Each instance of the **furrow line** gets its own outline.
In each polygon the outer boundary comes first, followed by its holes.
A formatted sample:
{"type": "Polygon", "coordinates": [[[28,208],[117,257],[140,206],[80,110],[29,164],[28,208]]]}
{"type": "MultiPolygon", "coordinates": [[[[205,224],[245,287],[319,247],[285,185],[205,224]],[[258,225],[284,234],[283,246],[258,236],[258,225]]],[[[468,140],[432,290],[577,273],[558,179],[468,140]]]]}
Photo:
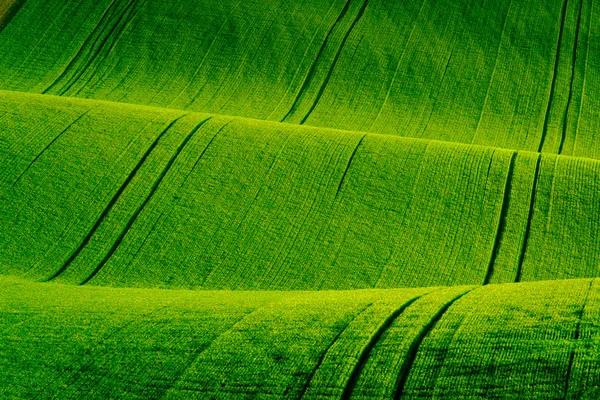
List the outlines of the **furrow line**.
{"type": "Polygon", "coordinates": [[[315,367],[312,371],[303,387],[298,399],[302,399],[309,387],[316,373],[322,365],[327,354],[333,345],[335,345],[340,337],[360,315],[373,305],[373,303],[369,303],[354,316],[334,338],[330,344],[322,353],[315,367]]]}
{"type": "Polygon", "coordinates": [[[84,238],[77,248],[60,268],[51,276],[45,280],[47,282],[55,279],[64,272],[77,257],[89,242],[95,233],[124,191],[135,176],[148,157],[155,148],[160,140],[173,125],[187,114],[183,114],[168,124],[148,148],[130,173],[114,195],[108,204],[104,209],[88,233],[84,238]]]}
{"type": "Polygon", "coordinates": [[[409,300],[405,303],[387,317],[378,328],[362,351],[352,371],[344,389],[341,398],[343,400],[349,400],[357,383],[361,373],[369,358],[372,351],[383,335],[402,313],[416,301],[422,297],[422,295],[409,300]]]}
{"type": "MultiPolygon", "coordinates": [[[[118,40],[125,30],[131,23],[135,15],[134,9],[142,4],[144,0],[134,0],[124,12],[122,17],[124,17],[123,23],[117,23],[114,30],[110,32],[90,61],[92,62],[97,59],[104,60],[112,51],[118,41],[118,40]],[[105,54],[104,53],[101,57],[100,54],[103,50],[105,54]]],[[[76,92],[73,96],[77,96],[81,91],[91,80],[98,69],[98,63],[95,63],[95,68],[89,75],[87,80],[76,92]]],[[[80,77],[73,82],[74,85],[83,75],[83,74],[90,69],[85,68],[80,77]]]]}
{"type": "Polygon", "coordinates": [[[18,177],[11,186],[11,188],[15,186],[21,179],[25,174],[42,155],[64,134],[74,125],[92,110],[92,108],[90,108],[74,120],[66,127],[48,144],[45,147],[29,164],[26,168],[18,177]]]}
{"type": "MultiPolygon", "coordinates": [[[[583,316],[590,295],[594,280],[591,279],[581,308],[578,313],[578,321],[576,327],[575,334],[574,338],[575,342],[574,346],[575,346],[580,337],[580,333],[583,316]]],[[[575,356],[575,347],[570,354],[568,367],[566,376],[564,394],[564,400],[568,399],[569,383],[572,374],[572,370],[575,356]]]]}
{"type": "Polygon", "coordinates": [[[516,273],[515,282],[520,282],[522,272],[523,264],[528,242],[529,238],[532,220],[533,216],[536,193],[537,187],[540,171],[541,158],[541,154],[538,154],[538,158],[534,175],[534,181],[532,187],[532,191],[530,199],[530,204],[528,212],[528,218],[526,226],[520,255],[516,273]]]}
{"type": "Polygon", "coordinates": [[[100,19],[98,23],[91,33],[86,39],[74,57],[72,58],[63,71],[47,88],[42,91],[42,94],[46,94],[55,87],[65,78],[70,71],[74,69],[75,65],[83,56],[84,51],[86,51],[90,45],[93,47],[106,27],[106,23],[104,21],[109,19],[118,0],[113,0],[100,19]]]}
{"type": "Polygon", "coordinates": [[[578,45],[583,5],[583,0],[580,0],[579,10],[578,14],[573,51],[570,82],[568,99],[566,107],[563,118],[563,123],[561,139],[559,145],[558,154],[561,154],[563,148],[567,133],[568,125],[567,127],[568,119],[568,115],[573,95],[573,88],[575,77],[575,72],[577,60],[577,49],[578,45]]]}
{"type": "Polygon", "coordinates": [[[65,87],[61,91],[60,95],[65,95],[81,78],[98,57],[98,56],[111,38],[119,28],[124,20],[126,24],[129,13],[138,0],[131,0],[124,10],[119,16],[107,35],[101,40],[98,47],[87,61],[87,62],[74,76],[70,78],[65,87]]]}
{"type": "MultiPolygon", "coordinates": [[[[483,285],[488,285],[494,272],[494,267],[498,254],[503,235],[505,230],[507,213],[510,205],[510,197],[512,186],[512,181],[517,153],[516,151],[512,153],[509,168],[506,178],[501,210],[491,255],[483,285]]],[[[489,167],[488,172],[489,174],[489,167]]]]}
{"type": "Polygon", "coordinates": [[[195,126],[186,137],[169,160],[159,176],[151,188],[149,193],[144,200],[138,207],[127,223],[122,231],[106,255],[91,273],[88,277],[83,280],[79,285],[83,285],[88,282],[97,274],[113,255],[132,226],[144,208],[152,198],[173,164],[182,152],[188,143],[194,135],[211,117],[209,117],[195,126]]]}
{"type": "Polygon", "coordinates": [[[537,151],[541,152],[543,148],[547,134],[549,123],[549,119],[555,93],[558,74],[558,69],[560,57],[560,53],[566,19],[568,0],[564,0],[563,5],[561,17],[561,22],[557,44],[555,59],[549,98],[545,115],[541,139],[537,151]]]}
{"type": "MultiPolygon", "coordinates": [[[[197,158],[194,164],[178,189],[179,190],[184,186],[187,181],[194,171],[200,161],[203,157],[206,152],[216,138],[222,131],[222,130],[234,120],[230,120],[221,127],[212,137],[208,143],[197,158]]],[[[210,116],[205,122],[206,123],[215,117],[210,116]]]]}
{"type": "Polygon", "coordinates": [[[346,176],[349,170],[355,156],[364,139],[367,135],[365,133],[358,142],[351,155],[348,161],[348,162],[341,179],[340,180],[338,187],[336,191],[335,198],[337,199],[344,183],[345,181],[346,176]]]}
{"type": "Polygon", "coordinates": [[[326,87],[330,80],[334,70],[338,62],[344,47],[350,35],[356,26],[363,16],[366,9],[368,5],[369,0],[365,0],[361,8],[357,14],[349,29],[346,33],[335,55],[332,63],[325,78],[313,103],[311,107],[303,118],[300,122],[301,125],[304,124],[316,107],[322,96],[324,92],[326,87]]]}
{"type": "Polygon", "coordinates": [[[454,303],[475,289],[474,287],[456,296],[439,309],[439,310],[429,321],[418,334],[410,345],[406,356],[402,364],[396,384],[393,399],[399,399],[402,397],[405,387],[407,381],[413,365],[416,359],[420,346],[427,335],[432,331],[443,316],[454,303]]]}
{"type": "MultiPolygon", "coordinates": [[[[203,347],[197,351],[185,368],[172,380],[168,386],[164,387],[162,393],[159,393],[156,397],[158,400],[163,399],[167,396],[168,392],[176,387],[178,383],[192,367],[195,363],[206,350],[214,343],[219,339],[225,335],[233,331],[238,324],[248,317],[252,315],[256,312],[263,310],[260,306],[256,308],[242,314],[234,323],[230,325],[228,329],[220,333],[215,337],[208,343],[203,347]]],[[[191,389],[186,388],[187,391],[191,389]]]]}
{"type": "Polygon", "coordinates": [[[329,30],[315,58],[303,83],[290,109],[280,122],[285,122],[296,110],[307,89],[314,77],[317,65],[327,44],[332,33],[346,15],[349,9],[352,0],[347,0],[347,2],[336,20],[329,30]]]}

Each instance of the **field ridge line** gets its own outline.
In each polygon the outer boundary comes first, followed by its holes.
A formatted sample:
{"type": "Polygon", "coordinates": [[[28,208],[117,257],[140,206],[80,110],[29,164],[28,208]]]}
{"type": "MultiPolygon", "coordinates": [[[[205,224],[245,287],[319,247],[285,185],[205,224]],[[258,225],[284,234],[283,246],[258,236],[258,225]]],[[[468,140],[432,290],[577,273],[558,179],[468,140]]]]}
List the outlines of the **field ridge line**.
{"type": "Polygon", "coordinates": [[[364,307],[338,332],[329,345],[322,353],[318,360],[316,365],[311,372],[303,387],[298,399],[302,399],[305,395],[314,377],[319,369],[323,363],[329,351],[338,341],[338,340],[343,334],[359,316],[363,314],[366,310],[374,304],[374,302],[371,302],[364,307]]]}
{"type": "Polygon", "coordinates": [[[92,107],[80,115],[74,120],[66,127],[53,139],[47,144],[41,152],[36,155],[36,156],[22,172],[14,182],[11,186],[11,188],[15,186],[21,179],[25,174],[42,155],[64,134],[74,125],[86,115],[94,108],[92,107]]]}
{"type": "Polygon", "coordinates": [[[579,4],[579,8],[576,28],[572,54],[572,60],[569,93],[566,106],[564,113],[563,119],[563,123],[560,144],[559,142],[558,154],[562,153],[563,148],[567,133],[568,125],[567,127],[568,120],[568,116],[572,100],[573,94],[573,87],[575,78],[575,74],[577,59],[577,52],[581,22],[582,13],[583,5],[583,0],[580,0],[579,4]]]}
{"type": "Polygon", "coordinates": [[[585,297],[581,307],[577,314],[578,319],[575,331],[573,348],[570,353],[568,366],[565,380],[564,397],[565,400],[568,399],[569,384],[571,378],[575,355],[576,349],[575,350],[576,344],[580,337],[580,332],[584,314],[591,292],[594,281],[594,279],[592,278],[587,289],[585,297]]]}
{"type": "Polygon", "coordinates": [[[521,251],[519,257],[515,279],[515,282],[520,282],[525,254],[527,249],[533,216],[537,188],[540,172],[541,157],[541,153],[539,153],[537,158],[536,165],[530,198],[530,202],[527,221],[522,243],[521,251]]]}
{"type": "Polygon", "coordinates": [[[416,296],[405,302],[394,311],[381,323],[362,350],[356,363],[345,385],[341,398],[343,400],[349,400],[355,387],[358,382],[361,373],[368,360],[373,349],[387,330],[403,312],[419,299],[427,294],[416,296]]]}
{"type": "Polygon", "coordinates": [[[517,152],[513,150],[511,157],[509,167],[506,178],[500,215],[498,221],[496,233],[493,244],[491,256],[489,261],[486,275],[484,279],[483,285],[488,285],[493,274],[495,264],[499,251],[502,239],[505,229],[508,210],[510,206],[510,198],[516,158],[517,152]]]}
{"type": "Polygon", "coordinates": [[[469,289],[464,292],[457,295],[443,305],[438,311],[421,330],[410,345],[406,356],[400,370],[395,386],[393,397],[395,399],[399,399],[402,397],[410,372],[418,354],[418,351],[423,341],[430,332],[432,331],[443,316],[454,303],[479,287],[469,289]]]}
{"type": "Polygon", "coordinates": [[[305,93],[315,75],[317,65],[327,44],[332,33],[348,12],[352,0],[348,0],[334,23],[330,28],[310,68],[290,108],[280,122],[284,122],[294,113],[305,93]]]}
{"type": "Polygon", "coordinates": [[[189,114],[183,114],[170,122],[157,136],[128,175],[95,222],[94,224],[77,248],[60,268],[52,275],[43,281],[47,282],[55,279],[64,272],[86,246],[93,236],[110,211],[114,206],[119,198],[133,179],[148,157],[157,145],[160,140],[178,120],[189,114]]]}
{"type": "Polygon", "coordinates": [[[83,280],[79,285],[84,285],[96,276],[96,275],[108,261],[116,251],[129,230],[133,225],[142,211],[154,195],[158,188],[176,160],[182,152],[195,133],[206,123],[213,117],[209,117],[197,124],[184,139],[180,144],[163,169],[151,188],[149,193],[130,218],[122,231],[105,256],[88,277],[83,280]]]}
{"type": "Polygon", "coordinates": [[[546,137],[549,125],[549,119],[555,94],[558,71],[562,42],[564,29],[566,21],[567,9],[569,0],[564,0],[562,9],[561,20],[561,25],[560,25],[553,71],[549,97],[545,114],[542,133],[537,151],[542,152],[546,137]]]}
{"type": "Polygon", "coordinates": [[[344,47],[350,35],[353,31],[355,27],[362,18],[366,9],[368,5],[368,0],[364,0],[363,4],[357,14],[350,27],[343,38],[334,57],[334,58],[326,76],[320,87],[316,97],[307,113],[300,122],[300,125],[304,124],[316,107],[320,100],[324,92],[326,87],[330,80],[334,70],[338,62],[344,47]]]}

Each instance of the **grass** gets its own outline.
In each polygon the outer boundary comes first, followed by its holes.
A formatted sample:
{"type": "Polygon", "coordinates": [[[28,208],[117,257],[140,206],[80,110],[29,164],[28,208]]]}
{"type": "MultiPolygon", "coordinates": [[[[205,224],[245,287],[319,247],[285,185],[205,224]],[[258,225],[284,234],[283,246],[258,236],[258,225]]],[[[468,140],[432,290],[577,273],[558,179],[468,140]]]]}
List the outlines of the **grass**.
{"type": "Polygon", "coordinates": [[[0,398],[544,398],[594,398],[600,396],[598,319],[600,150],[598,131],[598,8],[589,0],[518,1],[384,0],[208,0],[204,2],[140,0],[16,0],[0,4],[0,327],[0,398]]]}
{"type": "Polygon", "coordinates": [[[207,397],[222,398],[244,396],[297,398],[416,398],[477,396],[491,397],[552,398],[566,390],[573,399],[585,392],[590,397],[600,389],[596,380],[598,367],[597,346],[598,326],[598,280],[552,281],[472,287],[302,292],[187,291],[144,289],[121,289],[36,283],[3,277],[1,305],[3,338],[1,347],[3,397],[27,398],[42,392],[47,396],[154,398],[207,397]],[[564,379],[570,367],[568,386],[564,379]]]}

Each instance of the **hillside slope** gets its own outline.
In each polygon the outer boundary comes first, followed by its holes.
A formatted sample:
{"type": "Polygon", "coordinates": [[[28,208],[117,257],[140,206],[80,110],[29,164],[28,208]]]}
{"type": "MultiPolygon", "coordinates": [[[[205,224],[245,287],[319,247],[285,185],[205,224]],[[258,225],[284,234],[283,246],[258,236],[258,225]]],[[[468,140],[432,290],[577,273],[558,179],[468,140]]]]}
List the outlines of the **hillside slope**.
{"type": "Polygon", "coordinates": [[[164,2],[149,0],[84,0],[60,1],[28,0],[8,26],[0,34],[0,89],[83,97],[360,131],[400,135],[525,150],[598,157],[598,74],[598,9],[589,1],[539,1],[503,0],[492,4],[462,0],[413,0],[400,2],[388,0],[203,1],[201,6],[186,0],[164,2]]]}
{"type": "Polygon", "coordinates": [[[169,0],[0,0],[0,398],[129,399],[431,399],[600,399],[600,149],[599,8],[590,0],[169,0]]]}
{"type": "Polygon", "coordinates": [[[209,289],[329,289],[382,288],[477,284],[599,276],[597,173],[600,163],[594,160],[327,129],[305,127],[247,119],[4,91],[0,96],[1,155],[5,163],[0,184],[0,240],[5,250],[0,256],[0,273],[78,284],[209,289]]]}
{"type": "Polygon", "coordinates": [[[28,283],[5,279],[0,286],[0,326],[4,335],[0,347],[0,393],[7,398],[29,398],[43,393],[43,397],[156,399],[161,398],[433,398],[526,398],[530,399],[593,398],[600,394],[600,345],[600,280],[559,281],[470,287],[318,292],[231,292],[113,289],[28,283]]]}

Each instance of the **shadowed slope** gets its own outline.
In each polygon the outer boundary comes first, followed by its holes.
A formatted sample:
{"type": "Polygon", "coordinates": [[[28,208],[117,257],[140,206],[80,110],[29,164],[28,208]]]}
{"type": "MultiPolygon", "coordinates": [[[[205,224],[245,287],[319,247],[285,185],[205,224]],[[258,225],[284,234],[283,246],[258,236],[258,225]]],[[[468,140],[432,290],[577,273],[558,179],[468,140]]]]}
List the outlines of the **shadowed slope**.
{"type": "Polygon", "coordinates": [[[0,185],[0,242],[5,251],[0,254],[1,272],[41,280],[57,280],[76,284],[211,289],[337,289],[474,284],[598,276],[597,216],[596,194],[598,161],[457,144],[299,126],[245,119],[83,100],[4,92],[0,101],[2,144],[0,153],[6,162],[0,185]]]}

